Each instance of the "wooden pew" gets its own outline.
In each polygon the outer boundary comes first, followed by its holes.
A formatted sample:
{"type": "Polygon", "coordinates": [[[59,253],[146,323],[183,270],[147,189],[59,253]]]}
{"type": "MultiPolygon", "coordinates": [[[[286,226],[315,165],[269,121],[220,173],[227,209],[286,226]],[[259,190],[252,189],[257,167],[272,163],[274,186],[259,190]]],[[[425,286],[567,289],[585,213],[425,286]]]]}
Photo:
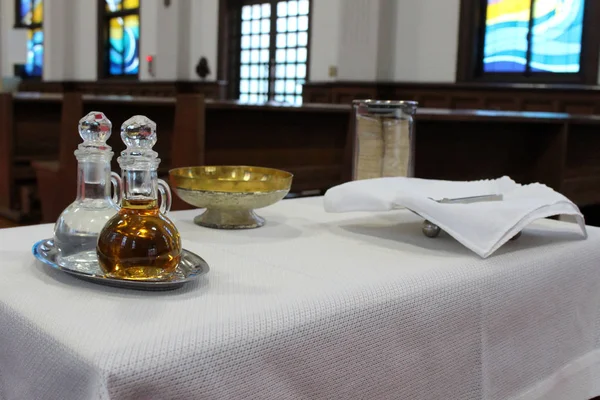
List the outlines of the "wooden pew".
{"type": "Polygon", "coordinates": [[[562,113],[528,112],[514,112],[419,109],[416,119],[416,175],[423,178],[456,179],[460,180],[494,178],[507,174],[520,183],[542,182],[560,192],[577,204],[585,215],[587,224],[600,227],[600,157],[597,150],[600,146],[600,116],[573,115],[562,113]]]}
{"type": "Polygon", "coordinates": [[[309,105],[303,106],[269,105],[260,106],[243,104],[231,101],[216,101],[206,100],[205,115],[194,115],[193,109],[199,105],[192,105],[187,112],[194,126],[199,126],[203,116],[205,120],[204,137],[192,137],[189,131],[177,129],[175,133],[174,142],[179,144],[173,150],[178,156],[173,158],[174,166],[213,165],[255,165],[283,169],[294,174],[292,193],[315,190],[321,192],[350,178],[350,161],[345,157],[349,144],[351,121],[350,107],[342,105],[309,105]],[[190,143],[194,145],[180,145],[190,143]]]}
{"type": "Polygon", "coordinates": [[[423,178],[457,180],[489,179],[507,175],[522,183],[541,182],[559,191],[562,190],[569,114],[554,113],[433,109],[419,109],[415,119],[416,151],[415,176],[423,178]]]}
{"type": "MultiPolygon", "coordinates": [[[[205,97],[191,94],[181,94],[177,96],[177,101],[175,113],[175,125],[171,143],[170,168],[174,168],[197,165],[204,165],[205,144],[205,97]]],[[[173,192],[173,199],[172,210],[178,210],[193,209],[194,207],[186,203],[182,200],[173,192]]]]}
{"type": "MultiPolygon", "coordinates": [[[[320,193],[350,178],[349,160],[345,157],[350,136],[351,116],[349,107],[333,105],[317,106],[260,106],[242,105],[235,102],[222,102],[206,101],[201,95],[181,94],[175,98],[164,98],[84,95],[80,104],[74,95],[64,99],[80,106],[65,106],[65,110],[69,109],[72,120],[63,119],[66,125],[61,130],[61,162],[36,163],[43,206],[43,222],[54,222],[62,210],[75,198],[75,176],[70,176],[68,181],[62,178],[65,170],[76,171],[76,162],[73,153],[80,141],[77,131],[77,120],[90,111],[102,111],[113,123],[113,133],[108,143],[115,153],[112,165],[113,170],[120,171],[116,159],[124,148],[119,135],[120,124],[132,115],[143,114],[157,122],[159,140],[155,148],[162,158],[158,176],[166,179],[170,168],[183,166],[240,164],[264,166],[288,170],[295,175],[292,193],[314,190],[320,193]]],[[[174,196],[173,210],[191,208],[174,196]]]]}
{"type": "Polygon", "coordinates": [[[32,162],[53,159],[58,156],[59,132],[62,102],[62,95],[52,94],[18,94],[2,93],[0,97],[0,216],[22,223],[34,222],[39,220],[39,206],[37,202],[37,195],[35,173],[32,166],[32,162]]]}
{"type": "Polygon", "coordinates": [[[561,171],[562,180],[561,191],[582,207],[600,205],[600,136],[598,132],[600,128],[600,116],[573,116],[569,118],[563,153],[560,158],[565,161],[561,171]]]}
{"type": "Polygon", "coordinates": [[[42,216],[40,222],[51,223],[55,221],[65,207],[73,201],[76,192],[77,164],[74,153],[81,141],[77,128],[79,120],[83,114],[83,102],[81,94],[75,93],[65,93],[63,97],[63,103],[60,128],[59,145],[59,155],[57,160],[43,161],[36,161],[32,163],[36,174],[38,190],[40,195],[42,216]]]}
{"type": "MultiPolygon", "coordinates": [[[[114,151],[113,170],[118,171],[116,160],[123,147],[119,135],[120,124],[134,114],[144,114],[158,123],[159,140],[155,148],[161,156],[160,176],[166,179],[169,168],[182,166],[239,164],[267,166],[289,170],[295,175],[292,191],[296,193],[314,189],[321,193],[333,186],[351,179],[354,140],[352,108],[346,105],[262,106],[205,100],[200,96],[182,94],[179,98],[143,98],[83,95],[83,110],[75,115],[74,120],[93,110],[103,111],[113,122],[113,135],[109,142],[114,151]]],[[[550,113],[420,109],[415,119],[416,149],[416,176],[423,178],[464,180],[492,178],[507,175],[522,183],[541,182],[563,193],[582,206],[600,204],[600,158],[594,152],[600,142],[594,130],[600,126],[600,117],[550,113]]],[[[0,125],[6,131],[10,121],[2,115],[11,115],[4,101],[0,113],[0,125]]],[[[61,209],[74,199],[75,189],[59,190],[68,194],[57,209],[61,209]]],[[[73,164],[70,170],[75,171],[76,160],[70,151],[62,151],[73,164]]],[[[79,142],[75,121],[68,131],[79,142]]],[[[61,104],[54,102],[49,105],[57,115],[61,104]]],[[[0,180],[3,192],[10,191],[11,186],[0,180]]],[[[173,209],[190,208],[178,200],[173,209]]],[[[23,115],[17,115],[18,124],[23,131],[23,115]]],[[[42,126],[38,131],[47,132],[53,129],[42,126]]],[[[14,162],[3,170],[14,168],[14,162]]]]}

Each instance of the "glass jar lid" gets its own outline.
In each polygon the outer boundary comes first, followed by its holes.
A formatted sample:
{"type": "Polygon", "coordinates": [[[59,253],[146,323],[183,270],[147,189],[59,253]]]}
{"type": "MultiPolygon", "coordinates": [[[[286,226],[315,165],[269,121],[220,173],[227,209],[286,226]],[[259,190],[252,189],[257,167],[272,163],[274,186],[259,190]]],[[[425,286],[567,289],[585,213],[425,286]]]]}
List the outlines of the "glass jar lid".
{"type": "Polygon", "coordinates": [[[382,116],[396,116],[400,113],[414,115],[418,107],[418,102],[414,101],[394,100],[383,100],[363,99],[361,100],[353,100],[353,106],[357,109],[360,114],[366,114],[382,116]]]}

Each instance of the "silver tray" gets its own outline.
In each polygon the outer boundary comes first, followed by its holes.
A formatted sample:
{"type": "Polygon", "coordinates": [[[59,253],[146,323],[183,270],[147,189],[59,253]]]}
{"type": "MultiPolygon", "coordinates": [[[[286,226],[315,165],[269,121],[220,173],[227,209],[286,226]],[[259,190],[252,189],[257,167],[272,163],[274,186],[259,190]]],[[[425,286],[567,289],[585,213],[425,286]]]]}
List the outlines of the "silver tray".
{"type": "Polygon", "coordinates": [[[95,283],[114,287],[150,291],[162,291],[173,290],[181,287],[188,282],[192,281],[209,271],[209,267],[205,260],[199,256],[183,248],[181,260],[177,267],[175,272],[169,280],[155,281],[137,281],[116,279],[104,276],[103,272],[98,264],[94,264],[83,269],[77,270],[56,264],[57,249],[54,245],[53,239],[44,239],[34,244],[32,251],[34,256],[39,260],[55,269],[66,273],[80,279],[95,283]]]}

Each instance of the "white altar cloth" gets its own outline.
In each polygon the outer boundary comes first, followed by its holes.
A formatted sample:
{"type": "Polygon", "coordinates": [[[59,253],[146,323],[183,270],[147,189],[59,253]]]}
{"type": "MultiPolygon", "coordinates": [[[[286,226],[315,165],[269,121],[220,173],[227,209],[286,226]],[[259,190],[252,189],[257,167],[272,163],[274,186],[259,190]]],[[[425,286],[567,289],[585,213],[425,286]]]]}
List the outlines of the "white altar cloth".
{"type": "Polygon", "coordinates": [[[504,399],[585,400],[600,394],[600,229],[588,227],[589,239],[581,240],[575,224],[546,220],[531,225],[516,242],[509,242],[488,259],[482,259],[445,234],[433,240],[421,235],[421,219],[407,211],[379,213],[326,214],[320,197],[285,201],[260,211],[268,225],[256,230],[224,231],[201,228],[191,223],[198,210],[172,213],[188,249],[205,257],[212,270],[197,282],[175,292],[153,293],[114,289],[84,282],[51,269],[34,260],[30,248],[35,241],[52,236],[51,224],[0,230],[0,399],[154,399],[504,399]]]}

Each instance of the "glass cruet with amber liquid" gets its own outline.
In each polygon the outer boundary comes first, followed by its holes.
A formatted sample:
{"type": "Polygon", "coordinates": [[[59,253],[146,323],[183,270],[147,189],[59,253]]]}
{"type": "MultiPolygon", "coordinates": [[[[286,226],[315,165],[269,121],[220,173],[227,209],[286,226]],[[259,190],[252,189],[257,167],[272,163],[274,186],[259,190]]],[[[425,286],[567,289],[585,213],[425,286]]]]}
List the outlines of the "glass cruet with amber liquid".
{"type": "Polygon", "coordinates": [[[111,134],[112,124],[103,113],[94,111],[88,114],[79,121],[78,131],[83,141],[74,152],[78,162],[77,195],[75,201],[62,211],[54,226],[54,244],[57,249],[57,263],[64,267],[85,271],[95,271],[97,267],[96,247],[99,234],[104,226],[117,212],[117,205],[121,180],[118,174],[111,172],[110,165],[114,153],[106,143],[111,134]],[[114,186],[115,197],[111,197],[111,181],[114,186]]]}
{"type": "Polygon", "coordinates": [[[151,149],[157,141],[156,124],[144,116],[134,116],[122,124],[120,136],[127,147],[118,159],[122,172],[122,186],[121,203],[118,213],[108,221],[98,237],[97,254],[100,266],[106,275],[113,278],[133,280],[165,280],[170,278],[180,261],[182,248],[178,230],[166,214],[170,210],[172,198],[170,188],[166,182],[157,178],[157,170],[160,160],[157,153],[151,149]],[[161,198],[159,207],[159,193],[161,198]]]}

